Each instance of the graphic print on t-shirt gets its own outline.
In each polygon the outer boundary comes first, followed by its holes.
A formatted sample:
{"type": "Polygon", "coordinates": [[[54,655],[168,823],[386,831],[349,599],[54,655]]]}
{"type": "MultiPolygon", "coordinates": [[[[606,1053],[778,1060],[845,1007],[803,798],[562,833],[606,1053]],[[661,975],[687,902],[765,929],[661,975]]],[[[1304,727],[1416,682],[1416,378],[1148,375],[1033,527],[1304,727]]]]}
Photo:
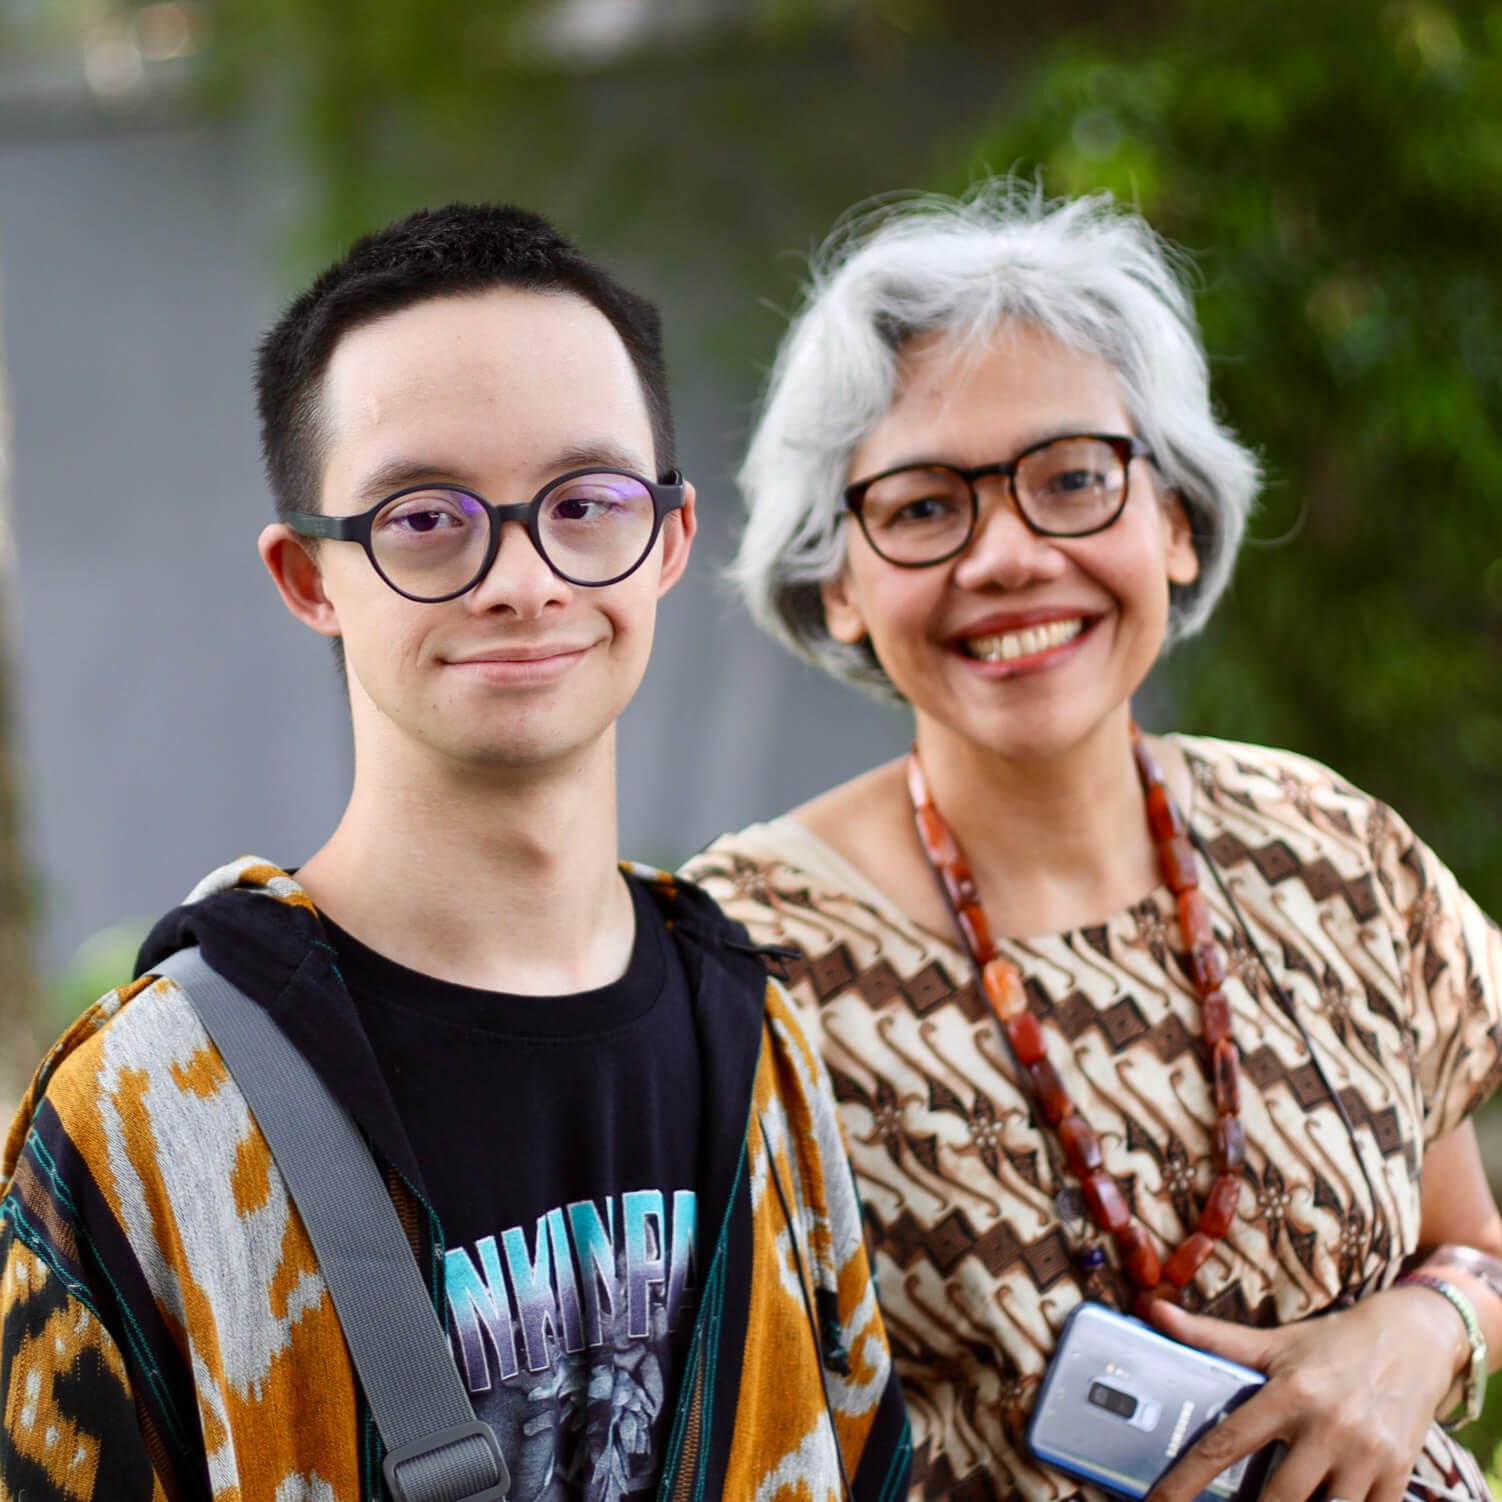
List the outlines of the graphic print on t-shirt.
{"type": "Polygon", "coordinates": [[[450,1328],[455,1356],[478,1415],[495,1430],[513,1478],[507,1502],[559,1502],[564,1499],[610,1502],[649,1491],[656,1483],[678,1369],[672,1348],[683,1344],[697,1298],[695,1192],[645,1189],[558,1206],[540,1217],[532,1229],[519,1225],[446,1252],[445,1268],[450,1328]]]}

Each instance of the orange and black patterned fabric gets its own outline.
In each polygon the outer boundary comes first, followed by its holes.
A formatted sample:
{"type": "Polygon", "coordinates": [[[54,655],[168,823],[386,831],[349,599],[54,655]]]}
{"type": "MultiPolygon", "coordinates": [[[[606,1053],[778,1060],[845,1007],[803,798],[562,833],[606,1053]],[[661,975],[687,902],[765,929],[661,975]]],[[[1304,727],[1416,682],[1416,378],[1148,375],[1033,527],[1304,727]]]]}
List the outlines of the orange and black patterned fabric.
{"type": "MultiPolygon", "coordinates": [[[[244,1100],[181,990],[148,974],[92,1007],[46,1058],[8,1138],[0,1184],[0,1502],[379,1502],[381,1451],[305,1228],[244,1100]]],[[[659,1496],[690,1502],[726,1497],[837,1498],[847,1471],[856,1498],[892,1502],[905,1492],[911,1455],[907,1423],[874,1292],[829,1082],[788,1001],[736,928],[691,886],[640,868],[678,939],[692,987],[707,1087],[701,1150],[708,1162],[699,1311],[677,1400],[659,1496]]],[[[146,958],[197,942],[217,969],[255,952],[265,1005],[369,1136],[441,1315],[446,1308],[442,1230],[405,1171],[399,1123],[393,1122],[313,906],[288,875],[248,859],[217,870],[148,939],[146,958]]]]}
{"type": "MultiPolygon", "coordinates": [[[[1195,785],[1189,819],[1242,909],[1256,949],[1207,871],[1202,884],[1228,957],[1247,1143],[1245,1181],[1235,1222],[1189,1290],[1189,1307],[1262,1326],[1297,1320],[1389,1284],[1418,1243],[1421,1165],[1426,1146],[1458,1125],[1494,1088],[1502,1055],[1502,937],[1439,861],[1390,810],[1311,761],[1286,752],[1179,736],[1195,785]],[[1305,1024],[1355,1127],[1354,1144],[1258,959],[1258,949],[1305,1024]]],[[[914,1498],[1059,1500],[1083,1488],[1031,1460],[1022,1439],[1033,1398],[1063,1321],[1081,1297],[1123,1300],[1111,1250],[1103,1270],[1082,1272],[1079,1251],[1102,1241],[1050,1139],[1041,1134],[957,938],[921,928],[807,828],[785,817],[720,839],[686,868],[760,942],[791,946],[790,988],[829,1066],[859,1182],[888,1328],[915,1427],[914,1498]]],[[[1102,923],[1038,939],[1002,941],[1050,1034],[1049,1054],[1142,1221],[1170,1248],[1192,1229],[1211,1182],[1212,1097],[1199,1014],[1171,894],[1164,886],[1102,923]]],[[[1432,1481],[1486,1493],[1473,1463],[1435,1426],[1420,1470],[1432,1481]]]]}

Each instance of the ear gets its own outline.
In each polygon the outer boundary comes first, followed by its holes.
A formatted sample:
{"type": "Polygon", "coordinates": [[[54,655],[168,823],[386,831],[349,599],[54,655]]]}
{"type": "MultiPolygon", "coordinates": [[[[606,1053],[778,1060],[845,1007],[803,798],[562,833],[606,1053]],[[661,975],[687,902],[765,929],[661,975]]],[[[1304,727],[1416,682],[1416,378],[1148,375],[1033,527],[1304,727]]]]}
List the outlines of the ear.
{"type": "Polygon", "coordinates": [[[658,585],[658,598],[662,597],[679,580],[687,565],[693,540],[697,532],[696,491],[690,483],[686,486],[684,503],[664,519],[662,530],[662,559],[658,585]]]}
{"type": "Polygon", "coordinates": [[[854,594],[847,564],[836,575],[821,582],[820,587],[827,627],[833,639],[848,645],[854,645],[865,639],[868,633],[864,618],[854,594]]]}
{"type": "Polygon", "coordinates": [[[264,528],[258,540],[258,551],[285,605],[297,619],[325,636],[338,637],[341,633],[334,608],[325,591],[320,567],[302,539],[283,523],[273,523],[264,528]]]}
{"type": "Polygon", "coordinates": [[[1166,527],[1165,554],[1167,576],[1171,583],[1186,585],[1194,582],[1200,572],[1200,561],[1193,539],[1192,526],[1180,490],[1167,489],[1162,492],[1162,503],[1166,527]]]}

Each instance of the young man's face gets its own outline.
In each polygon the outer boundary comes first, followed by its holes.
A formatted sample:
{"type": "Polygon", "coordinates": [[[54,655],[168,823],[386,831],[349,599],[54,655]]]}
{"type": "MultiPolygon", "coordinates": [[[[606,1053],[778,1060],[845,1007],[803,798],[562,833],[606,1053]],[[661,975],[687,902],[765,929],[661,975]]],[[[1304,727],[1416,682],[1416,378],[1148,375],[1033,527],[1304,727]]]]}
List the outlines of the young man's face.
{"type": "MultiPolygon", "coordinates": [[[[608,732],[640,683],[651,645],[657,600],[683,572],[694,528],[692,491],[682,511],[669,514],[650,554],[635,572],[616,584],[593,588],[566,583],[542,559],[521,523],[506,523],[494,563],[477,585],[455,600],[417,603],[387,587],[359,544],[334,540],[317,543],[309,588],[296,588],[297,545],[279,525],[266,529],[261,550],[294,612],[323,633],[342,636],[360,757],[402,748],[456,764],[539,767],[587,750],[608,732]]],[[[320,509],[333,516],[360,513],[394,490],[429,483],[463,486],[497,505],[527,501],[558,475],[595,464],[658,477],[650,422],[635,368],[606,316],[579,297],[504,289],[428,300],[350,332],[338,343],[325,374],[321,405],[326,435],[320,509]]]]}

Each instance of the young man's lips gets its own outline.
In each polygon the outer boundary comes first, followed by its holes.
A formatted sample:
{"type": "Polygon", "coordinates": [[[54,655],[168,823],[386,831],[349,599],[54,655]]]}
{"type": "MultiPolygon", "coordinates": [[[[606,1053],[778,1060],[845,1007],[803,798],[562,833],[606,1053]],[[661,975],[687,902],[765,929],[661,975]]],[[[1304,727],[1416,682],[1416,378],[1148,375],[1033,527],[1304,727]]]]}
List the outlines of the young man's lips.
{"type": "Polygon", "coordinates": [[[497,683],[538,683],[551,681],[565,675],[594,644],[590,642],[561,642],[534,646],[497,648],[473,655],[447,659],[446,665],[476,680],[497,683]]]}
{"type": "Polygon", "coordinates": [[[527,647],[494,648],[467,656],[447,658],[450,665],[463,666],[497,663],[525,663],[546,661],[556,657],[573,656],[587,649],[590,642],[568,643],[541,644],[527,647]]]}

